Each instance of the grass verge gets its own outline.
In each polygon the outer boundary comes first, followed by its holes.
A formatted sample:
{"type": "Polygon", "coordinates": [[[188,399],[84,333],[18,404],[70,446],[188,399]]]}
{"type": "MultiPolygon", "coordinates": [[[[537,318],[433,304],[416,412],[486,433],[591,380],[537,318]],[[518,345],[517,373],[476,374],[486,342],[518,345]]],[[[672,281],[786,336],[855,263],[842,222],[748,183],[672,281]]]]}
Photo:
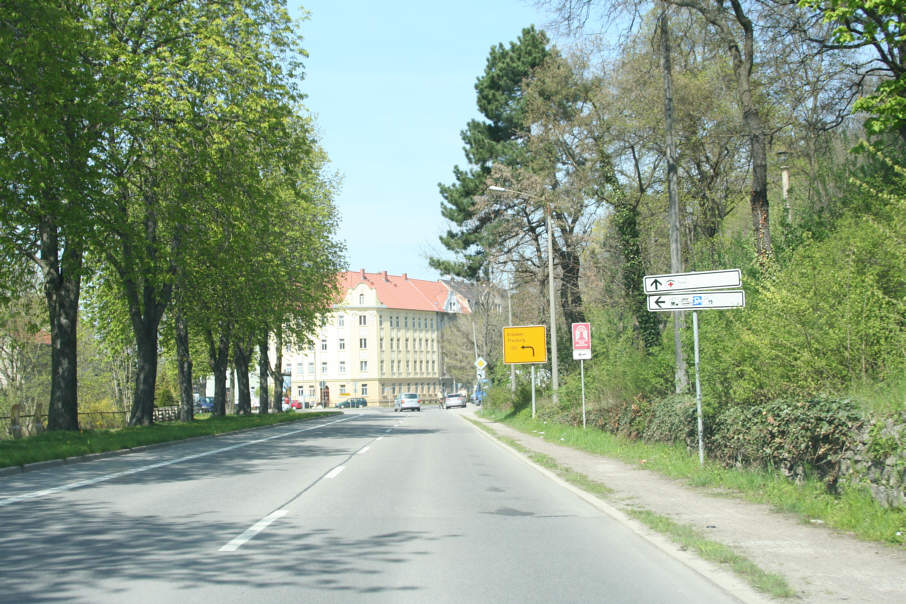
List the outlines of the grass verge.
{"type": "Polygon", "coordinates": [[[142,446],[203,436],[220,434],[291,421],[303,421],[335,414],[338,412],[314,412],[222,417],[204,416],[190,423],[175,422],[112,430],[57,431],[17,440],[0,440],[0,467],[18,466],[43,461],[73,458],[85,455],[134,448],[142,446]]]}
{"type": "Polygon", "coordinates": [[[526,433],[543,433],[545,440],[613,458],[684,481],[694,486],[717,488],[723,493],[759,503],[766,503],[778,510],[798,515],[805,522],[820,522],[831,527],[851,532],[862,539],[906,547],[906,509],[885,509],[874,500],[866,489],[842,486],[838,495],[828,493],[821,481],[807,479],[798,484],[775,472],[743,468],[727,468],[706,459],[704,466],[699,465],[697,452],[688,451],[685,446],[635,441],[595,429],[588,429],[533,420],[528,410],[512,415],[495,415],[483,411],[486,418],[505,423],[526,433]]]}
{"type": "MultiPolygon", "coordinates": [[[[764,571],[749,559],[733,551],[730,547],[706,538],[693,527],[677,523],[666,517],[644,509],[636,507],[626,510],[628,514],[652,529],[667,536],[672,540],[686,549],[694,551],[703,559],[728,566],[736,574],[745,580],[756,589],[775,598],[790,598],[796,595],[782,576],[764,571]]],[[[533,461],[583,490],[605,498],[612,494],[613,490],[603,484],[560,464],[549,456],[530,450],[514,440],[500,435],[480,421],[468,420],[497,439],[525,455],[533,461]]]]}

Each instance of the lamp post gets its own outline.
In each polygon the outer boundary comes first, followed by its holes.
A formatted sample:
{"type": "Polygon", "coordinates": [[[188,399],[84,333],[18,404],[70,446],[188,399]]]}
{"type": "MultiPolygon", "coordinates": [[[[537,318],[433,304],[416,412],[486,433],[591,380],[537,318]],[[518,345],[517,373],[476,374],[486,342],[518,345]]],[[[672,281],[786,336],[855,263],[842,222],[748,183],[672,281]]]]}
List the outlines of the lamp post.
{"type": "MultiPolygon", "coordinates": [[[[555,406],[558,402],[558,360],[555,303],[552,246],[553,233],[551,226],[551,204],[545,203],[545,217],[547,236],[548,273],[549,283],[549,307],[551,338],[552,399],[555,406]]],[[[493,185],[488,187],[490,191],[510,193],[527,197],[537,197],[537,196],[493,185]]]]}

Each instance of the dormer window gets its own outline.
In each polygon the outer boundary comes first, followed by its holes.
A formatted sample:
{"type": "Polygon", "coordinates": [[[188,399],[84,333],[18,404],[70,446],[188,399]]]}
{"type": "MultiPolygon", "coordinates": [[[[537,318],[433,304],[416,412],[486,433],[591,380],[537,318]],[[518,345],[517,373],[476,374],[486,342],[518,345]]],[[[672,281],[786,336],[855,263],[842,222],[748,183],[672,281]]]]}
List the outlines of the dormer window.
{"type": "Polygon", "coordinates": [[[359,303],[360,305],[364,305],[365,303],[365,298],[364,294],[359,294],[359,303]]]}

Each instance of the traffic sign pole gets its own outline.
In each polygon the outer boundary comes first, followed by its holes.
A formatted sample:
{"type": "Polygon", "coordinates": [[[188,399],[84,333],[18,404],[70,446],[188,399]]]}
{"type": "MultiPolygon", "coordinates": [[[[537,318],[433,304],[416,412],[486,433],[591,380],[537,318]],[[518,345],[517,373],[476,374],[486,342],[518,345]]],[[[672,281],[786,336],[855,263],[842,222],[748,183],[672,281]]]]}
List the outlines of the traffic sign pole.
{"type": "Polygon", "coordinates": [[[704,459],[703,434],[702,401],[701,392],[699,362],[699,333],[698,326],[697,311],[693,311],[694,356],[695,364],[696,390],[697,424],[700,465],[703,465],[704,459]]]}
{"type": "Polygon", "coordinates": [[[534,420],[536,413],[536,408],[535,385],[535,366],[533,363],[531,366],[532,400],[532,417],[534,420]]]}
{"type": "Polygon", "coordinates": [[[586,429],[586,412],[585,393],[584,370],[584,360],[580,360],[581,381],[582,387],[582,405],[583,425],[583,429],[586,429]]]}

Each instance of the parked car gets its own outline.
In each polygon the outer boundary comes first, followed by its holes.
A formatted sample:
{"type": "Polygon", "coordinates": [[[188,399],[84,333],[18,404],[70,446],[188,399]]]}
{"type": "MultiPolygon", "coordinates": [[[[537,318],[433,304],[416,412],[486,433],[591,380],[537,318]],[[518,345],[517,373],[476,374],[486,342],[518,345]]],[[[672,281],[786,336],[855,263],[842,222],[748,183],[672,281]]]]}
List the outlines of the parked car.
{"type": "Polygon", "coordinates": [[[214,401],[213,397],[202,396],[196,401],[195,406],[195,413],[209,413],[213,411],[214,405],[214,401]]]}
{"type": "Polygon", "coordinates": [[[336,405],[337,408],[353,408],[366,407],[367,403],[366,399],[362,397],[354,397],[338,402],[336,405]]]}
{"type": "Polygon", "coordinates": [[[285,404],[286,408],[295,409],[302,409],[303,405],[300,401],[293,399],[289,403],[285,404]]]}
{"type": "Polygon", "coordinates": [[[395,412],[399,412],[407,410],[421,411],[421,401],[418,394],[414,393],[402,393],[395,398],[394,409],[395,412]]]}
{"type": "Polygon", "coordinates": [[[445,395],[442,403],[444,409],[448,409],[454,407],[466,407],[467,405],[465,397],[461,394],[457,393],[450,393],[445,395]]]}

